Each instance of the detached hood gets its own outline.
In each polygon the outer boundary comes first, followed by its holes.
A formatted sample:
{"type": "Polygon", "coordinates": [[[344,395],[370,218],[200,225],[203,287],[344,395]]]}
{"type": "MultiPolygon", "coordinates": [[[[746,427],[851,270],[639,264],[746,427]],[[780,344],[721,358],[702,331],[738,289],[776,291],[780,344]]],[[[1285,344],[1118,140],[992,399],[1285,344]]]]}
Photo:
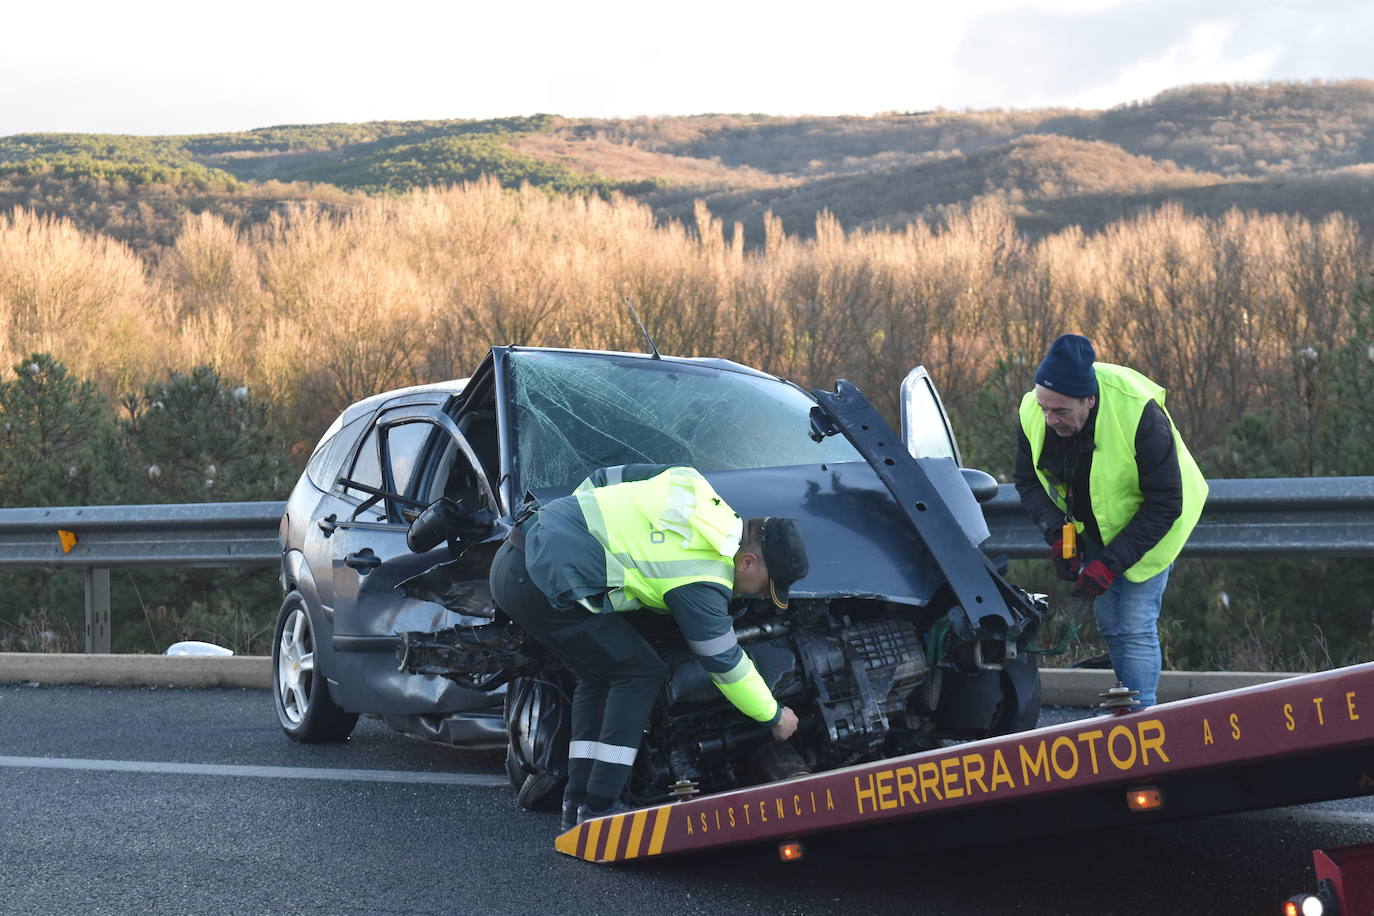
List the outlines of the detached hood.
{"type": "MultiPolygon", "coordinates": [[[[793,597],[869,597],[915,605],[926,605],[945,580],[922,540],[871,467],[863,462],[711,472],[704,474],[740,516],[789,516],[798,519],[806,541],[810,573],[791,587],[793,597]]],[[[954,462],[949,459],[921,459],[963,530],[942,535],[966,537],[975,547],[987,539],[988,533],[982,512],[954,462]]]]}

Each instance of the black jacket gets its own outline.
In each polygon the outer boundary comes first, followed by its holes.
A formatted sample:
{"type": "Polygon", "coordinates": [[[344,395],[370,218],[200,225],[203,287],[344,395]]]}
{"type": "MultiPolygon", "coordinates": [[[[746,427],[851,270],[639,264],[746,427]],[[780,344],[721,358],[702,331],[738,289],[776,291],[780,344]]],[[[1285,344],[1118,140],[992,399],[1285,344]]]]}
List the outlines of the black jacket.
{"type": "MultiPolygon", "coordinates": [[[[1140,492],[1144,499],[1133,517],[1110,544],[1105,546],[1093,511],[1089,483],[1093,456],[1096,406],[1080,433],[1066,440],[1048,429],[1039,464],[1052,482],[1068,483],[1068,515],[1084,524],[1081,552],[1087,560],[1099,559],[1117,575],[1132,566],[1162,539],[1182,512],[1183,500],[1181,477],[1171,421],[1158,403],[1147,403],[1136,432],[1135,443],[1140,492]]],[[[1051,546],[1060,535],[1066,517],[1045,491],[1032,465],[1030,443],[1018,422],[1018,454],[1013,479],[1023,505],[1051,546]]]]}

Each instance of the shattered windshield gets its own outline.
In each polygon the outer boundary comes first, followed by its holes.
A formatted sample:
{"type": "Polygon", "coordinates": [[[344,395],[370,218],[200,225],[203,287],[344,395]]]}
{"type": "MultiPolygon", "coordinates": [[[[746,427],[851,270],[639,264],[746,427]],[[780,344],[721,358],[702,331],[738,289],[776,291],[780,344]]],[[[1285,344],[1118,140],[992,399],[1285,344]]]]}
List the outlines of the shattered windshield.
{"type": "Polygon", "coordinates": [[[713,367],[632,357],[527,351],[510,353],[510,361],[520,488],[572,487],[597,468],[632,463],[684,465],[707,471],[840,462],[863,460],[842,436],[830,436],[818,444],[809,437],[809,412],[814,402],[800,390],[776,380],[713,367]]]}

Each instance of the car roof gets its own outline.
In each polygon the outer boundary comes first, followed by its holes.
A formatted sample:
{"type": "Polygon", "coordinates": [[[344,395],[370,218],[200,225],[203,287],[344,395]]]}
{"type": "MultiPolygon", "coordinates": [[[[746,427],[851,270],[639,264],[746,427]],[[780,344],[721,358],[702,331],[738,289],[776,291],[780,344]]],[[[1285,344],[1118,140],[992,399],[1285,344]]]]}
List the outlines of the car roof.
{"type": "Polygon", "coordinates": [[[463,391],[470,379],[459,379],[405,387],[382,392],[375,394],[349,405],[335,420],[321,439],[326,439],[339,428],[358,417],[375,409],[388,402],[418,395],[433,394],[453,396],[459,394],[463,391]]]}

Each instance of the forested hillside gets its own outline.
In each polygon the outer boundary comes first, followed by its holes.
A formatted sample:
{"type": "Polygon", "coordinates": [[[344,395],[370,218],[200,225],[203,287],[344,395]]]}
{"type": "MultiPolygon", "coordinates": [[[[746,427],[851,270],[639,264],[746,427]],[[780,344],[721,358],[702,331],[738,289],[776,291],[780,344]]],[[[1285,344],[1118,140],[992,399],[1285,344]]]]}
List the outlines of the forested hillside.
{"type": "Polygon", "coordinates": [[[84,227],[112,231],[137,248],[146,243],[135,229],[119,230],[147,206],[150,234],[164,244],[169,228],[158,216],[210,210],[245,223],[263,220],[276,203],[306,198],[337,203],[342,194],[388,192],[494,177],[509,188],[525,183],[557,192],[624,193],[645,200],[660,219],[693,220],[694,200],[705,199],[716,218],[744,224],[750,245],[762,242],[762,213],[772,210],[789,232],[810,235],[819,211],[833,212],[845,228],[895,226],[917,218],[938,219],[945,207],[991,196],[1010,204],[1021,228],[1041,233],[1073,225],[1093,228],[1173,199],[1192,212],[1218,216],[1233,206],[1273,213],[1298,212],[1313,218],[1337,212],[1374,227],[1374,80],[1334,83],[1188,87],[1163,93],[1152,100],[1103,111],[1061,110],[892,113],[870,117],[773,117],[762,115],[710,115],[605,121],[541,115],[480,121],[453,120],[278,126],[231,134],[155,137],[49,134],[0,137],[0,203],[71,218],[84,227]]]}
{"type": "MultiPolygon", "coordinates": [[[[783,118],[731,115],[588,122],[556,117],[275,127],[238,134],[156,138],[55,135],[0,137],[0,367],[0,505],[282,498],[324,425],[348,402],[387,388],[464,375],[493,343],[638,349],[642,340],[622,301],[632,297],[664,353],[729,357],[817,388],[849,377],[893,417],[898,380],[917,362],[929,366],[953,415],[966,462],[1006,477],[1013,455],[1013,411],[1048,340],[1069,329],[1094,337],[1103,359],[1135,366],[1170,388],[1169,407],[1209,477],[1374,474],[1374,296],[1366,285],[1374,268],[1374,82],[1325,85],[1189,88],[1111,112],[921,112],[862,118],[783,118]]],[[[1267,563],[1262,570],[1201,560],[1179,568],[1166,649],[1177,666],[1316,667],[1374,652],[1367,597],[1374,585],[1368,564],[1267,563]]],[[[272,585],[213,588],[201,572],[115,583],[124,649],[154,649],[173,635],[213,635],[260,652],[272,585]]],[[[0,647],[70,647],[81,586],[37,572],[0,591],[0,647]]],[[[1061,588],[1038,564],[1019,575],[1026,586],[1061,588]]]]}

